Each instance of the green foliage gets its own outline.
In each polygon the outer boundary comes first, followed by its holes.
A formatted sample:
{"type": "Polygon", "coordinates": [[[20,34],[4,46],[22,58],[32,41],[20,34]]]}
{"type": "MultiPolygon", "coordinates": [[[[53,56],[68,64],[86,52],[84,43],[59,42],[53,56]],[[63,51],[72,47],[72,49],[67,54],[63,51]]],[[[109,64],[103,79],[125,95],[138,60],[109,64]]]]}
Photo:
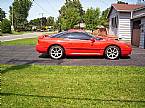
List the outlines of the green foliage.
{"type": "Polygon", "coordinates": [[[40,18],[38,18],[36,19],[30,20],[29,24],[35,26],[40,26],[41,22],[40,18]]]}
{"type": "Polygon", "coordinates": [[[79,23],[80,16],[79,13],[78,13],[76,8],[69,8],[66,10],[66,14],[65,17],[61,17],[61,22],[62,28],[63,30],[67,30],[73,28],[75,24],[76,25],[78,23],[79,23]]]}
{"type": "Polygon", "coordinates": [[[1,29],[2,33],[11,33],[11,24],[9,20],[8,19],[4,19],[1,24],[1,29]]]}
{"type": "Polygon", "coordinates": [[[29,23],[30,26],[33,27],[31,26],[36,26],[37,28],[38,30],[38,28],[41,29],[45,28],[46,24],[47,26],[47,21],[46,17],[42,17],[44,18],[39,18],[31,20],[29,23]]]}
{"type": "Polygon", "coordinates": [[[109,13],[110,9],[111,8],[107,8],[107,9],[103,11],[100,19],[102,19],[100,21],[101,25],[105,26],[103,27],[108,27],[109,25],[109,21],[107,17],[109,13]]]}
{"type": "Polygon", "coordinates": [[[14,29],[17,31],[24,31],[27,27],[28,21],[27,20],[28,14],[32,4],[32,1],[30,0],[14,0],[13,4],[12,5],[11,7],[10,5],[10,15],[11,23],[13,19],[14,29]]]}
{"type": "Polygon", "coordinates": [[[97,28],[98,25],[99,27],[100,23],[100,9],[98,8],[95,9],[91,8],[89,10],[88,8],[84,16],[84,20],[86,25],[86,29],[88,29],[93,30],[97,28]]]}
{"type": "Polygon", "coordinates": [[[0,7],[0,21],[2,21],[5,17],[5,13],[0,7]]]}
{"type": "Polygon", "coordinates": [[[81,4],[79,0],[75,0],[71,1],[72,0],[67,0],[66,2],[61,8],[59,12],[60,12],[59,21],[59,22],[61,25],[61,29],[66,30],[67,30],[74,27],[74,25],[78,24],[82,19],[83,12],[84,12],[82,8],[81,4]]]}
{"type": "Polygon", "coordinates": [[[60,28],[60,23],[58,18],[55,22],[53,27],[55,27],[52,29],[56,30],[61,31],[60,28]]]}
{"type": "Polygon", "coordinates": [[[2,22],[0,20],[0,36],[2,36],[1,29],[2,22]]]}
{"type": "Polygon", "coordinates": [[[2,22],[0,20],[0,32],[1,30],[2,22]]]}
{"type": "Polygon", "coordinates": [[[55,22],[54,17],[50,16],[47,18],[47,26],[54,26],[55,22]]]}
{"type": "Polygon", "coordinates": [[[117,4],[129,4],[127,2],[121,1],[117,1],[117,4]]]}
{"type": "Polygon", "coordinates": [[[47,24],[47,20],[46,17],[42,17],[44,18],[41,18],[41,27],[44,26],[48,25],[47,24]]]}

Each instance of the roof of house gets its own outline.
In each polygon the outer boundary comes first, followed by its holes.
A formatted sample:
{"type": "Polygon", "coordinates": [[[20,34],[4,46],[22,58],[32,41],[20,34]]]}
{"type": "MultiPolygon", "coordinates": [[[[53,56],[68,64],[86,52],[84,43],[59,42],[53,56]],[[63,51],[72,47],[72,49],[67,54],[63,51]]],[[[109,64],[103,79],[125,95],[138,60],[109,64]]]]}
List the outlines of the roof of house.
{"type": "Polygon", "coordinates": [[[136,9],[145,7],[145,5],[141,4],[113,4],[112,3],[111,8],[108,15],[108,18],[113,8],[118,11],[126,12],[130,12],[136,9]]]}
{"type": "Polygon", "coordinates": [[[144,9],[145,9],[145,4],[143,7],[137,8],[132,11],[138,11],[144,9]]]}
{"type": "Polygon", "coordinates": [[[144,7],[145,5],[137,4],[112,4],[112,8],[113,7],[118,11],[126,11],[126,10],[130,11],[135,9],[144,7]]]}

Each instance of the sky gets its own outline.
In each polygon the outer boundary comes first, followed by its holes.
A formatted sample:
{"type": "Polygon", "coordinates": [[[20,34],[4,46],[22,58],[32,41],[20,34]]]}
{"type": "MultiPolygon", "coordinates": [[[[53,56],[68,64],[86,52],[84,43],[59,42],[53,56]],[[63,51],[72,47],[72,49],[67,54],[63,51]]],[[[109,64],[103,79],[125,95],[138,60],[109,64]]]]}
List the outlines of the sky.
{"type": "MultiPolygon", "coordinates": [[[[59,14],[58,10],[60,10],[61,6],[64,4],[65,0],[34,0],[33,4],[29,12],[28,21],[32,20],[33,19],[42,17],[42,13],[44,13],[43,16],[45,17],[52,16],[56,18],[60,15],[59,14]]],[[[80,0],[84,10],[88,10],[86,9],[92,7],[94,8],[99,7],[101,11],[102,11],[111,6],[112,3],[116,3],[117,0],[80,0]]],[[[0,8],[1,8],[7,13],[6,15],[8,19],[9,13],[9,6],[11,6],[13,1],[14,0],[0,0],[0,8]]],[[[127,2],[133,4],[137,3],[137,0],[123,0],[121,1],[127,2]]]]}

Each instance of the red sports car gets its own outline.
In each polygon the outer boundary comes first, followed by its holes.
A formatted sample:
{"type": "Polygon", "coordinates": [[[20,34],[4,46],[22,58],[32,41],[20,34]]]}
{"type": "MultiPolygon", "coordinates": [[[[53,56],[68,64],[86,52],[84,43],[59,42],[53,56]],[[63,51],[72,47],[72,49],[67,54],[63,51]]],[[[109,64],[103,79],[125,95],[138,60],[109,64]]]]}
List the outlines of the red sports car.
{"type": "Polygon", "coordinates": [[[38,44],[36,46],[36,50],[40,53],[48,53],[52,59],[59,59],[63,57],[65,56],[63,55],[72,56],[95,56],[99,55],[100,56],[104,56],[108,59],[117,59],[121,56],[127,56],[131,54],[132,49],[130,45],[124,42],[113,39],[106,38],[102,37],[96,37],[92,35],[85,32],[71,31],[65,31],[67,32],[63,32],[56,34],[50,36],[46,35],[39,36],[38,40],[38,44]]]}

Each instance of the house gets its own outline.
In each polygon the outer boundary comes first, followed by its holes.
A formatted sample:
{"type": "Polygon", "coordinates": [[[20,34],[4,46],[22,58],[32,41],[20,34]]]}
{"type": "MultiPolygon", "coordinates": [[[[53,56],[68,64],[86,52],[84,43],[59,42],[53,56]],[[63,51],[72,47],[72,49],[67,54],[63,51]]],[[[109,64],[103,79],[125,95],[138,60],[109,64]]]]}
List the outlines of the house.
{"type": "Polygon", "coordinates": [[[81,29],[85,29],[86,25],[87,24],[80,22],[82,23],[78,23],[78,24],[74,26],[74,28],[81,29]]]}
{"type": "Polygon", "coordinates": [[[115,35],[120,39],[131,42],[134,45],[139,47],[145,48],[143,45],[145,43],[143,39],[144,35],[145,27],[144,29],[145,15],[145,5],[139,4],[112,4],[108,15],[109,21],[109,34],[111,35],[115,35]]]}

